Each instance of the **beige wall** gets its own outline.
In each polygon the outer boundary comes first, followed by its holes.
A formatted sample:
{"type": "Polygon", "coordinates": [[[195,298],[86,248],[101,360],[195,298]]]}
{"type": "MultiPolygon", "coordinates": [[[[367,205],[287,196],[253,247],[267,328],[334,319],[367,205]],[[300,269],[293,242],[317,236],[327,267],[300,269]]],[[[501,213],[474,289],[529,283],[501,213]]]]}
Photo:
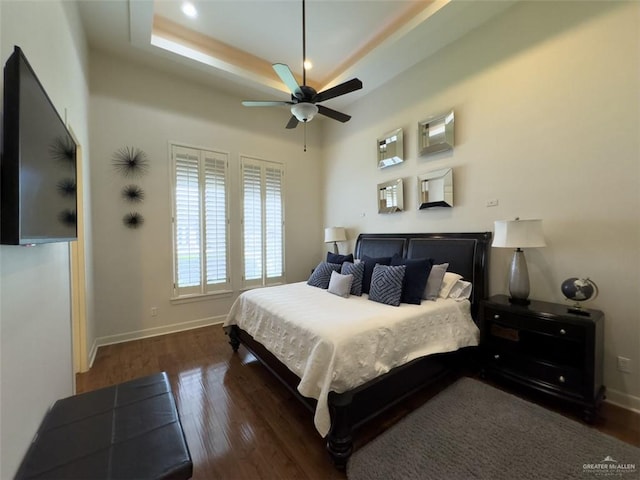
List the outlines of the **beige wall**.
{"type": "MultiPolygon", "coordinates": [[[[0,410],[0,478],[12,478],[45,413],[55,400],[73,394],[73,377],[71,341],[69,259],[69,246],[66,242],[29,247],[0,246],[0,373],[1,387],[0,410]]],[[[3,65],[16,44],[20,45],[61,116],[66,116],[77,137],[84,146],[88,146],[87,109],[88,88],[85,74],[86,58],[86,47],[75,4],[68,2],[51,1],[43,2],[4,2],[0,3],[1,29],[0,48],[3,65]]]]}
{"type": "MultiPolygon", "coordinates": [[[[640,216],[639,79],[640,65],[639,35],[640,4],[617,2],[522,2],[346,109],[354,118],[347,125],[328,125],[323,141],[325,158],[324,185],[325,223],[348,226],[354,239],[359,232],[492,231],[494,219],[542,218],[548,247],[526,251],[532,285],[531,298],[563,303],[559,284],[569,276],[590,276],[600,287],[600,296],[589,305],[605,311],[605,378],[609,399],[640,409],[640,216]],[[456,145],[454,151],[427,157],[417,156],[417,121],[452,108],[456,111],[456,145]],[[444,167],[454,167],[454,208],[417,211],[417,175],[444,167]],[[376,169],[375,139],[384,133],[401,126],[405,132],[406,163],[381,170],[376,169]],[[405,213],[377,215],[375,184],[399,177],[405,178],[405,213]],[[623,374],[616,369],[616,356],[632,358],[632,374],[623,374]],[[498,207],[484,207],[489,199],[499,199],[498,207]]],[[[491,251],[490,293],[507,293],[506,276],[511,254],[506,248],[491,251]]]]}
{"type": "Polygon", "coordinates": [[[238,233],[231,238],[231,252],[234,295],[178,304],[172,303],[172,248],[169,141],[229,152],[231,181],[230,219],[236,233],[240,231],[239,156],[245,155],[286,163],[285,187],[286,257],[287,281],[304,280],[321,255],[322,226],[319,176],[320,172],[319,123],[308,127],[308,152],[303,152],[303,129],[291,131],[284,128],[289,116],[285,109],[245,109],[240,104],[241,100],[188,81],[119,60],[99,52],[91,52],[91,132],[92,184],[94,229],[97,344],[104,344],[196,326],[223,320],[240,288],[241,273],[240,240],[238,233]],[[146,220],[142,228],[135,230],[125,228],[121,217],[131,209],[120,197],[120,190],[127,182],[113,168],[111,161],[113,153],[124,146],[133,146],[144,150],[150,161],[149,173],[138,181],[146,196],[139,210],[146,220]],[[157,317],[151,317],[151,307],[157,307],[157,317]]]}

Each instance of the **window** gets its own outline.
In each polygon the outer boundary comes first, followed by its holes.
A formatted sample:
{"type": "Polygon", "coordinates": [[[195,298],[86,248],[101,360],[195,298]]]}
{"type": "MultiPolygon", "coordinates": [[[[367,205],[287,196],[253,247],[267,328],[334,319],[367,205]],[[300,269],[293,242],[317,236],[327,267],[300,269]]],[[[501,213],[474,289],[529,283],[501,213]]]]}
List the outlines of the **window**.
{"type": "Polygon", "coordinates": [[[283,188],[284,168],[282,164],[245,157],[241,157],[242,197],[243,203],[242,210],[243,214],[242,225],[243,251],[243,286],[247,287],[271,285],[284,282],[285,271],[284,266],[284,221],[283,188]]]}
{"type": "Polygon", "coordinates": [[[230,290],[228,235],[228,154],[217,152],[171,145],[174,177],[173,188],[174,268],[174,296],[197,295],[230,290]]]}

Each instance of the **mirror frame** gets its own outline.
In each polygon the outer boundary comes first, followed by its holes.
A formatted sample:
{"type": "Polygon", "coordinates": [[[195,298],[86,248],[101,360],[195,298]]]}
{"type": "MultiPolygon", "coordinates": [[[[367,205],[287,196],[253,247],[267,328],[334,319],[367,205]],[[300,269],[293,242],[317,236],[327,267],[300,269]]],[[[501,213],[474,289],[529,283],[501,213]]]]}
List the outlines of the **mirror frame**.
{"type": "Polygon", "coordinates": [[[418,176],[418,193],[419,209],[424,209],[436,207],[453,207],[453,168],[446,168],[429,172],[418,176]]]}
{"type": "Polygon", "coordinates": [[[377,162],[380,169],[399,164],[404,161],[403,142],[403,132],[402,127],[385,134],[377,139],[377,162]]]}
{"type": "Polygon", "coordinates": [[[403,211],[404,209],[403,178],[399,178],[387,182],[381,183],[377,185],[377,191],[378,213],[394,213],[403,211]],[[395,203],[390,206],[387,206],[386,193],[389,188],[392,192],[392,195],[395,199],[395,203]],[[396,193],[393,193],[394,188],[396,193]]]}
{"type": "Polygon", "coordinates": [[[455,121],[454,110],[448,112],[430,117],[418,123],[418,151],[421,156],[454,149],[454,127],[455,121]]]}

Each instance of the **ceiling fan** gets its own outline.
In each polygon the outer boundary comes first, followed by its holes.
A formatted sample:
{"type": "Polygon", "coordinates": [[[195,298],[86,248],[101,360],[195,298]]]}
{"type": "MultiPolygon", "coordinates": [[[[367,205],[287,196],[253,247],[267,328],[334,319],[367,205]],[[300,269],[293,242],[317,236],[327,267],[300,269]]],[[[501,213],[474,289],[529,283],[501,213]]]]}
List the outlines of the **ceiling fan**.
{"type": "Polygon", "coordinates": [[[290,69],[286,64],[276,63],[272,65],[276,73],[291,92],[291,101],[242,101],[243,105],[249,107],[260,107],[290,105],[292,115],[286,126],[287,129],[294,129],[300,122],[307,123],[318,113],[344,123],[350,120],[351,116],[345,114],[321,105],[316,104],[354,91],[362,88],[362,83],[359,79],[355,78],[323,91],[319,92],[306,84],[306,37],[305,12],[305,0],[302,0],[303,68],[303,84],[299,85],[290,69]]]}

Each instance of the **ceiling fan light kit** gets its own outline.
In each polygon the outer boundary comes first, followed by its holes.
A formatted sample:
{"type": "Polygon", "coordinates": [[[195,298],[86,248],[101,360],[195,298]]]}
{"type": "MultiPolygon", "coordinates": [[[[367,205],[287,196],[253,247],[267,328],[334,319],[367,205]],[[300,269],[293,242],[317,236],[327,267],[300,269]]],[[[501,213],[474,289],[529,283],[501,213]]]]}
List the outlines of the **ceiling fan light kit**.
{"type": "Polygon", "coordinates": [[[290,105],[292,115],[286,126],[287,130],[295,128],[299,122],[307,123],[313,119],[316,114],[320,114],[344,123],[350,120],[350,116],[324,106],[315,104],[355,91],[362,88],[362,83],[359,79],[355,78],[320,92],[316,92],[316,90],[306,84],[306,33],[305,10],[305,0],[302,0],[302,13],[303,53],[302,58],[303,84],[299,85],[289,67],[285,64],[277,63],[272,65],[275,72],[291,93],[291,99],[287,101],[242,101],[243,105],[249,107],[258,107],[290,105]]]}
{"type": "Polygon", "coordinates": [[[296,118],[300,122],[307,122],[313,119],[313,117],[317,114],[319,110],[317,106],[312,103],[305,102],[301,102],[291,106],[291,112],[296,118]]]}

